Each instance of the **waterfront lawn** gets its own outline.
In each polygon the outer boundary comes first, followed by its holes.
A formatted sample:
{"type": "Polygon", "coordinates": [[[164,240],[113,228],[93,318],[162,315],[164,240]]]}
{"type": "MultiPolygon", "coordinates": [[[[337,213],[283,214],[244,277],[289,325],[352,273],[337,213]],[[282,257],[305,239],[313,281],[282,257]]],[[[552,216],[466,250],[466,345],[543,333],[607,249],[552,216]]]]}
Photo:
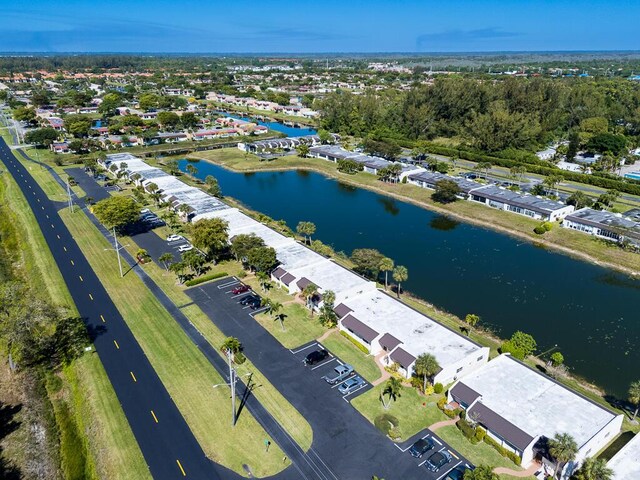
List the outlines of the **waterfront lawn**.
{"type": "Polygon", "coordinates": [[[324,333],[325,329],[319,322],[316,316],[311,319],[309,311],[305,306],[299,303],[290,303],[283,306],[281,313],[286,316],[282,323],[273,316],[266,313],[261,313],[255,316],[255,319],[281,343],[285,348],[294,348],[312,341],[324,333]]]}
{"type": "Polygon", "coordinates": [[[492,467],[503,467],[518,471],[522,469],[516,465],[509,459],[501,455],[491,446],[483,442],[474,445],[464,437],[461,431],[455,425],[451,425],[440,428],[435,433],[449,444],[453,448],[463,455],[475,465],[488,465],[492,467]]]}
{"type": "Polygon", "coordinates": [[[352,405],[366,418],[373,424],[377,417],[383,414],[389,414],[399,419],[399,428],[402,440],[406,440],[434,423],[449,419],[437,406],[437,401],[442,395],[432,395],[425,397],[419,394],[415,388],[405,386],[396,401],[391,401],[389,408],[385,409],[380,399],[381,394],[385,387],[383,383],[358,396],[351,401],[352,405]]]}
{"type": "Polygon", "coordinates": [[[361,351],[353,344],[349,340],[342,336],[339,332],[335,331],[322,341],[322,344],[330,351],[337,356],[343,361],[352,365],[358,374],[370,383],[381,377],[380,370],[372,356],[361,351]]]}
{"type": "Polygon", "coordinates": [[[211,385],[223,383],[223,379],[148,289],[139,277],[131,272],[123,278],[119,277],[118,268],[110,252],[104,252],[109,244],[81,210],[71,214],[66,208],[60,214],[119,310],[172,398],[208,457],[241,474],[246,474],[243,465],[248,465],[256,476],[262,477],[275,474],[287,466],[287,462],[282,463],[283,453],[276,444],[268,452],[264,451],[263,442],[268,436],[247,410],[240,416],[234,429],[228,429],[228,416],[220,413],[230,401],[228,391],[224,389],[212,389],[211,385]]]}

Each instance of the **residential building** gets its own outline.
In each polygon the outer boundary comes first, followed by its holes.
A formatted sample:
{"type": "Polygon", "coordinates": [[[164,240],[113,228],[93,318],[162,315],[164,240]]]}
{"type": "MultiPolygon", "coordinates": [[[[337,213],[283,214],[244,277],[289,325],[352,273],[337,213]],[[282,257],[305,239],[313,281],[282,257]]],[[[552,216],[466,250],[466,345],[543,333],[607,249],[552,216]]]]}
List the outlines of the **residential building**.
{"type": "Polygon", "coordinates": [[[448,393],[449,400],[458,403],[466,412],[466,419],[485,428],[488,436],[505,448],[521,457],[523,466],[528,466],[535,458],[552,469],[555,463],[548,453],[548,441],[558,434],[569,434],[578,445],[578,452],[574,461],[568,463],[564,469],[563,478],[567,478],[581,463],[585,458],[595,455],[618,435],[624,417],[615,413],[531,368],[507,354],[503,354],[463,378],[451,387],[448,393]]]}
{"type": "Polygon", "coordinates": [[[608,467],[613,471],[613,480],[625,480],[640,479],[640,434],[636,434],[627,444],[612,457],[608,463],[608,467]]]}
{"type": "Polygon", "coordinates": [[[436,172],[431,172],[424,170],[410,174],[408,177],[408,183],[424,188],[435,190],[437,182],[444,180],[450,180],[457,184],[460,190],[460,194],[458,196],[463,199],[467,199],[470,192],[483,187],[486,186],[462,177],[456,177],[436,172]]]}
{"type": "Polygon", "coordinates": [[[65,141],[66,142],[55,142],[50,145],[50,149],[55,153],[65,154],[70,153],[71,153],[71,151],[69,147],[69,143],[65,141]]]}
{"type": "Polygon", "coordinates": [[[551,147],[544,150],[537,152],[536,155],[539,159],[544,160],[549,160],[547,161],[553,160],[556,154],[556,149],[551,147]]]}
{"type": "Polygon", "coordinates": [[[631,218],[613,212],[595,210],[590,208],[583,208],[567,216],[563,221],[562,226],[587,233],[606,240],[618,242],[628,242],[640,247],[640,222],[631,218]]]}
{"type": "Polygon", "coordinates": [[[482,203],[491,207],[528,216],[535,219],[549,221],[559,220],[563,218],[574,211],[573,205],[568,205],[542,197],[514,192],[504,188],[491,185],[471,191],[469,198],[470,200],[482,203]]]}

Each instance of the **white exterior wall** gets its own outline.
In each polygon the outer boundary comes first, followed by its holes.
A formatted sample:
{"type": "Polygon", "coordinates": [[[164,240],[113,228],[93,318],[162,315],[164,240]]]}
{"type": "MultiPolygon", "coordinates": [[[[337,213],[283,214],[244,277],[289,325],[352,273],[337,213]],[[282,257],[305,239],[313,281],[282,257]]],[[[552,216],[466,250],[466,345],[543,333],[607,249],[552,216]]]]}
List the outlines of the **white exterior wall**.
{"type": "Polygon", "coordinates": [[[489,347],[482,347],[484,348],[470,354],[466,357],[457,362],[448,365],[441,370],[434,378],[434,383],[440,383],[444,385],[447,385],[454,382],[465,375],[483,366],[488,362],[489,354],[489,347]],[[458,372],[461,367],[463,369],[458,372]]]}
{"type": "Polygon", "coordinates": [[[587,458],[592,457],[599,453],[603,448],[616,438],[621,429],[623,421],[623,415],[618,415],[580,448],[575,460],[567,465],[564,472],[563,478],[568,478],[582,463],[587,458]]]}

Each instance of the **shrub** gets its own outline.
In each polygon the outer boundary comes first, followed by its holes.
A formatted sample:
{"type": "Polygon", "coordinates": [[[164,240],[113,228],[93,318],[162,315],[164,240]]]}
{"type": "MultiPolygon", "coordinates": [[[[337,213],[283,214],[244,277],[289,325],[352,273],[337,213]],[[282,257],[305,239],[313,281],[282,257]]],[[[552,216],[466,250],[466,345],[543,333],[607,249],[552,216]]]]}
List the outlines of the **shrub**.
{"type": "Polygon", "coordinates": [[[390,428],[387,435],[393,440],[397,440],[401,438],[402,434],[400,428],[396,426],[390,428]]]}
{"type": "Polygon", "coordinates": [[[544,225],[539,225],[535,227],[533,231],[537,234],[539,235],[543,235],[547,230],[542,226],[544,225]]]}
{"type": "Polygon", "coordinates": [[[521,458],[516,454],[506,449],[495,441],[494,439],[487,435],[485,435],[483,439],[484,442],[491,446],[495,449],[503,456],[509,459],[519,466],[521,465],[521,458]]]}
{"type": "Polygon", "coordinates": [[[419,391],[422,391],[423,385],[423,380],[415,376],[412,376],[411,379],[411,386],[415,388],[419,391]]]}
{"type": "Polygon", "coordinates": [[[483,428],[479,426],[477,426],[476,429],[475,436],[478,441],[483,441],[486,435],[486,430],[483,428]]]}
{"type": "Polygon", "coordinates": [[[399,425],[399,420],[395,417],[389,414],[381,414],[374,419],[374,424],[384,435],[389,435],[391,429],[397,429],[399,425]]]}
{"type": "Polygon", "coordinates": [[[239,365],[243,364],[246,360],[246,358],[242,352],[238,352],[234,354],[234,359],[233,359],[235,364],[239,365]]]}
{"type": "Polygon", "coordinates": [[[475,431],[473,427],[465,420],[461,419],[456,422],[456,425],[461,431],[466,438],[470,440],[475,437],[475,431]]]}
{"type": "Polygon", "coordinates": [[[543,222],[541,226],[543,227],[546,232],[551,231],[553,227],[553,224],[550,222],[546,221],[544,222],[543,222]]]}
{"type": "Polygon", "coordinates": [[[346,338],[360,350],[365,354],[369,354],[370,353],[368,348],[349,335],[349,334],[344,331],[340,330],[340,334],[346,338]]]}
{"type": "Polygon", "coordinates": [[[434,393],[434,389],[433,385],[429,384],[427,384],[426,391],[425,389],[424,394],[428,396],[433,394],[434,393]]]}
{"type": "Polygon", "coordinates": [[[433,386],[434,388],[434,393],[438,394],[442,394],[444,390],[442,383],[437,383],[433,386]]]}
{"type": "Polygon", "coordinates": [[[247,272],[243,270],[241,272],[236,275],[239,279],[245,278],[247,276],[247,272]]]}
{"type": "Polygon", "coordinates": [[[443,411],[448,417],[452,419],[457,417],[461,412],[461,410],[459,409],[450,409],[444,408],[443,411]]]}
{"type": "Polygon", "coordinates": [[[444,410],[446,408],[444,408],[447,402],[447,398],[446,397],[442,397],[437,401],[437,405],[440,410],[444,410]]]}
{"type": "Polygon", "coordinates": [[[217,273],[213,273],[196,278],[185,282],[185,285],[189,287],[192,286],[198,285],[205,282],[224,277],[228,276],[228,274],[224,272],[219,272],[217,273]]]}
{"type": "Polygon", "coordinates": [[[500,348],[501,353],[509,353],[515,358],[520,360],[524,360],[525,354],[523,350],[517,347],[509,340],[504,342],[500,348]]]}

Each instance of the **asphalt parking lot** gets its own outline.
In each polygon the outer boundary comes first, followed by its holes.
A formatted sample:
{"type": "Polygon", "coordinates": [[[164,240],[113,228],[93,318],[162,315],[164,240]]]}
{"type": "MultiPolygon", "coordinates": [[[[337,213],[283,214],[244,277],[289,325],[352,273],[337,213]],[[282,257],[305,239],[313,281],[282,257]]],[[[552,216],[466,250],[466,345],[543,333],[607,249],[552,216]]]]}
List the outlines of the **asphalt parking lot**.
{"type": "Polygon", "coordinates": [[[401,478],[405,480],[445,480],[448,473],[458,465],[469,464],[461,455],[428,430],[401,444],[395,444],[381,433],[349,403],[352,399],[372,388],[369,384],[346,395],[339,394],[338,387],[329,384],[322,377],[329,373],[343,361],[333,354],[310,367],[304,365],[303,360],[308,354],[322,346],[316,341],[291,350],[285,348],[251,316],[257,312],[243,307],[240,302],[243,294],[234,295],[232,289],[242,284],[241,280],[231,277],[204,284],[185,290],[189,296],[227,336],[237,337],[242,343],[245,354],[277,389],[308,421],[314,432],[313,451],[336,472],[335,478],[370,479],[372,474],[381,475],[385,478],[401,478]],[[424,463],[430,454],[443,448],[451,453],[452,461],[435,473],[428,471],[424,463]],[[433,435],[435,448],[420,459],[413,458],[407,450],[416,440],[427,434],[433,435]],[[358,458],[358,462],[353,463],[353,458],[358,458]]]}
{"type": "Polygon", "coordinates": [[[435,434],[429,430],[424,430],[402,444],[395,444],[396,448],[404,455],[408,456],[414,461],[417,466],[423,470],[425,480],[445,480],[448,474],[455,469],[465,467],[472,470],[473,465],[464,457],[435,434]],[[439,469],[439,472],[432,472],[426,468],[427,459],[436,452],[442,452],[447,451],[451,456],[451,461],[439,469]],[[412,457],[409,450],[414,443],[421,439],[425,439],[433,441],[434,447],[419,458],[412,457]]]}
{"type": "Polygon", "coordinates": [[[333,385],[331,385],[324,380],[324,376],[330,376],[335,374],[335,368],[340,365],[345,365],[345,362],[340,359],[320,343],[316,342],[310,342],[310,343],[289,351],[308,371],[310,375],[318,380],[319,384],[324,384],[333,391],[334,394],[340,396],[347,402],[370,389],[371,385],[359,376],[356,370],[347,378],[354,378],[358,377],[362,380],[362,384],[345,394],[341,394],[338,389],[343,382],[342,380],[333,385]],[[304,360],[311,352],[323,349],[328,352],[329,356],[320,362],[314,365],[304,366],[304,360]]]}

